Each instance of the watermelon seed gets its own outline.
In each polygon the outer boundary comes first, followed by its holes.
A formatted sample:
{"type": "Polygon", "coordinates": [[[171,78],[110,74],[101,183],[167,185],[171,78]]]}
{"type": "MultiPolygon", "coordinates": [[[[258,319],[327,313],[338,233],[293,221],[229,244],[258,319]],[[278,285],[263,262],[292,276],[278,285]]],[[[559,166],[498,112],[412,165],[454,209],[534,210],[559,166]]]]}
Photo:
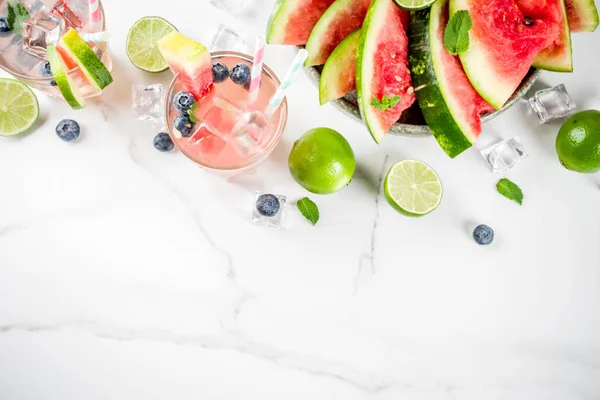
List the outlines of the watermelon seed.
{"type": "Polygon", "coordinates": [[[530,16],[525,16],[523,21],[524,25],[528,26],[532,26],[534,25],[534,21],[533,18],[529,17],[530,16]]]}

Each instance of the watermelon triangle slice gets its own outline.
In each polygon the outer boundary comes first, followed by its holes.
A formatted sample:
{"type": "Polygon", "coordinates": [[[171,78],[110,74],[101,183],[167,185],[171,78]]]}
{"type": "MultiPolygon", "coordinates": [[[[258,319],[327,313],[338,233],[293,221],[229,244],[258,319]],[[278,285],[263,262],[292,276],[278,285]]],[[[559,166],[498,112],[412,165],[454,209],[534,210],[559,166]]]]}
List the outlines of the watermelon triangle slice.
{"type": "Polygon", "coordinates": [[[297,45],[305,45],[307,42],[313,28],[320,18],[335,0],[277,0],[274,6],[267,28],[267,44],[297,45]]]}
{"type": "Polygon", "coordinates": [[[342,41],[330,55],[322,70],[319,87],[320,103],[322,105],[333,100],[338,99],[355,90],[356,86],[356,56],[360,34],[360,29],[353,32],[342,41]]]}
{"type": "Polygon", "coordinates": [[[547,0],[546,2],[539,0],[533,3],[527,0],[518,0],[517,4],[524,14],[528,16],[539,16],[555,23],[561,27],[558,35],[549,47],[543,50],[539,53],[534,61],[533,66],[540,69],[549,70],[559,72],[573,72],[573,66],[571,37],[564,0],[547,0]],[[540,16],[540,11],[544,14],[540,16]]]}

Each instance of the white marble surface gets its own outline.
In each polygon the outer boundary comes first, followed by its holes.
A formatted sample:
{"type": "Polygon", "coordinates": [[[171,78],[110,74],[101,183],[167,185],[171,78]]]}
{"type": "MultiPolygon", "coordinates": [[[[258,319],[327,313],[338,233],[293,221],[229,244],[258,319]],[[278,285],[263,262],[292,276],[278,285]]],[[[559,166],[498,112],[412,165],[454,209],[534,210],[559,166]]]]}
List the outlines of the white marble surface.
{"type": "MultiPolygon", "coordinates": [[[[317,89],[303,74],[289,95],[291,114],[283,142],[258,173],[231,184],[202,171],[176,152],[161,154],[152,147],[153,131],[133,118],[129,108],[129,86],[133,83],[169,82],[170,74],[149,75],[135,69],[124,54],[126,32],[135,20],[145,15],[162,15],[185,33],[207,43],[220,21],[253,35],[260,32],[266,13],[240,23],[202,2],[106,0],[116,80],[100,101],[77,113],[63,103],[40,96],[42,117],[34,133],[0,142],[0,400],[142,399],[376,399],[439,400],[520,399],[600,400],[600,191],[598,175],[580,175],[566,171],[558,164],[553,146],[559,123],[539,127],[521,104],[486,126],[479,147],[512,135],[521,135],[532,157],[507,176],[522,186],[527,200],[522,208],[496,194],[496,180],[475,149],[451,161],[432,139],[389,137],[376,147],[363,127],[331,106],[319,107],[317,89]],[[335,195],[314,198],[321,208],[322,221],[312,228],[292,207],[285,232],[257,227],[249,221],[254,189],[286,194],[292,201],[308,194],[291,179],[285,163],[293,141],[307,129],[324,125],[343,132],[356,151],[360,171],[352,185],[335,195]],[[426,218],[415,220],[398,215],[385,203],[378,185],[384,172],[393,162],[406,158],[422,159],[437,169],[446,188],[441,208],[426,218]],[[79,141],[71,144],[60,141],[53,132],[57,122],[66,116],[80,120],[84,130],[79,141]],[[496,229],[497,241],[488,248],[476,247],[468,232],[473,223],[487,223],[496,229]]],[[[544,73],[540,86],[564,82],[581,108],[600,108],[599,33],[575,36],[575,74],[544,73]]],[[[266,60],[281,74],[295,52],[288,48],[269,48],[266,60]]]]}

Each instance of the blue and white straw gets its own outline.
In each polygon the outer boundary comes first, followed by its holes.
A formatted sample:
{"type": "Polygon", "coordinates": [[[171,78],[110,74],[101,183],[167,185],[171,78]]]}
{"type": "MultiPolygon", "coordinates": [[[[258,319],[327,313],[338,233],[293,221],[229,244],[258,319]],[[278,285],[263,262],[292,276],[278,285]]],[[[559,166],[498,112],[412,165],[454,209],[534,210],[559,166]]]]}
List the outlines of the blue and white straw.
{"type": "Polygon", "coordinates": [[[289,88],[290,88],[302,67],[303,67],[304,62],[308,56],[308,52],[304,49],[299,51],[280,85],[270,100],[267,108],[264,113],[267,120],[271,118],[277,110],[283,101],[289,88]]]}

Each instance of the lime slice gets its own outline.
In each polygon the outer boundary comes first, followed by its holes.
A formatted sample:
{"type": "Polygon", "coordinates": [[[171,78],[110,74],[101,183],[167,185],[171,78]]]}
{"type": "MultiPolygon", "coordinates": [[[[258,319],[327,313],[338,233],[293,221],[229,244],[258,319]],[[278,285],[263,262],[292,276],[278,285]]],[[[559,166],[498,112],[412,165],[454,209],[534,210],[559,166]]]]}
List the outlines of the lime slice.
{"type": "Polygon", "coordinates": [[[39,114],[39,108],[37,99],[34,93],[24,84],[16,80],[0,78],[0,136],[12,136],[17,135],[26,131],[36,122],[39,114]]]}
{"type": "Polygon", "coordinates": [[[177,29],[167,21],[159,17],[144,17],[137,21],[130,30],[128,34],[126,46],[127,55],[134,66],[147,72],[161,72],[168,69],[168,65],[161,54],[157,45],[158,41],[169,33],[177,29]]]}
{"type": "Polygon", "coordinates": [[[405,10],[414,11],[424,9],[432,5],[436,0],[395,0],[395,1],[400,7],[401,8],[405,10]]]}
{"type": "Polygon", "coordinates": [[[420,161],[412,160],[405,160],[396,164],[389,170],[384,183],[384,191],[386,198],[392,207],[399,212],[408,216],[418,217],[423,216],[431,212],[437,208],[441,200],[443,192],[442,186],[439,178],[435,171],[426,164],[420,161]]]}
{"type": "Polygon", "coordinates": [[[67,72],[68,70],[63,59],[58,53],[54,45],[49,45],[47,48],[48,58],[53,75],[54,78],[61,93],[68,104],[74,109],[80,109],[85,107],[85,101],[76,82],[74,82],[67,72]]]}

